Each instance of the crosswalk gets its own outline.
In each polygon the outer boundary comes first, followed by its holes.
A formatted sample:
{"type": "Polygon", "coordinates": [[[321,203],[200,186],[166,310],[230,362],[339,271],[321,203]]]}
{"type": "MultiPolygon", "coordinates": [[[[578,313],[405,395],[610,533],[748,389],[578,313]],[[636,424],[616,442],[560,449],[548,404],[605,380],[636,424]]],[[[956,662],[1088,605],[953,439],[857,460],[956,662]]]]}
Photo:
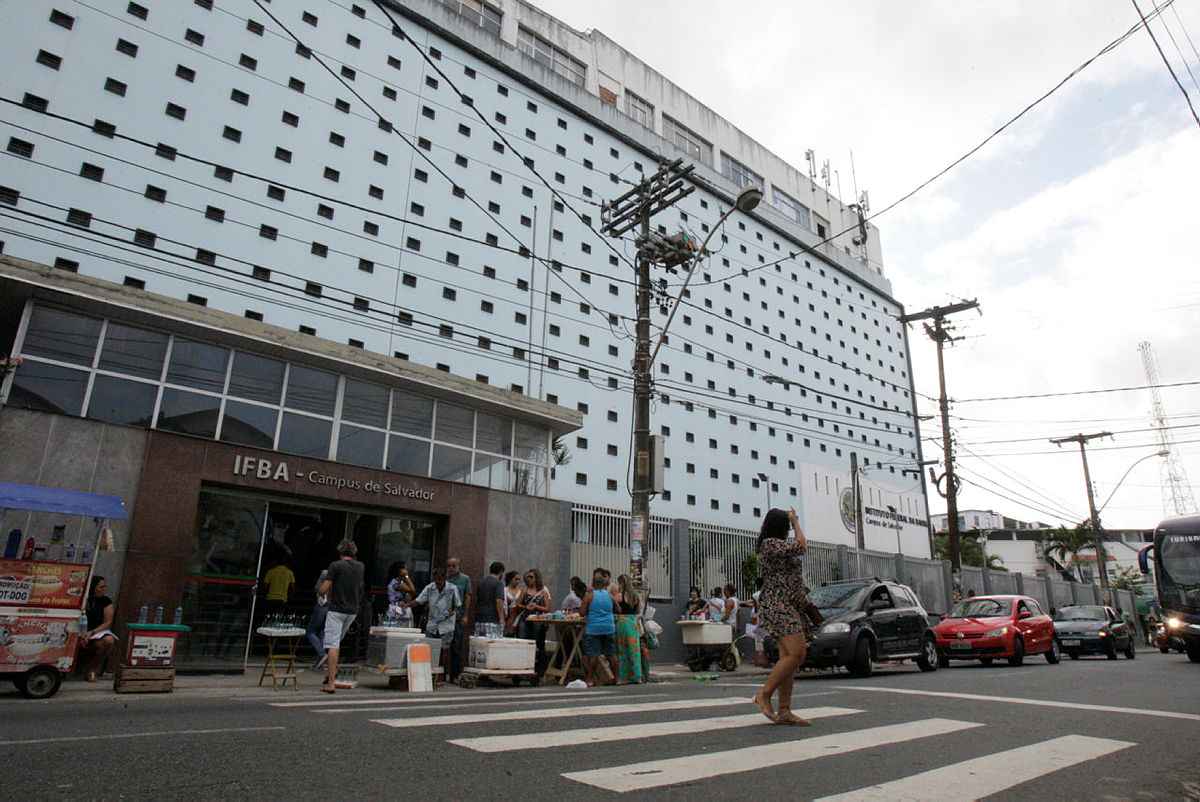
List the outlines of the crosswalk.
{"type": "MultiPolygon", "coordinates": [[[[927,758],[942,751],[933,739],[976,731],[988,725],[972,720],[931,716],[882,725],[869,709],[828,705],[797,708],[796,713],[815,722],[813,729],[773,726],[758,713],[748,713],[749,699],[739,694],[735,697],[670,698],[669,691],[644,692],[632,697],[611,688],[573,693],[555,689],[428,696],[301,700],[273,704],[321,715],[357,714],[382,727],[427,731],[444,727],[447,745],[483,755],[519,752],[542,747],[544,740],[513,737],[513,721],[534,722],[543,735],[555,726],[551,720],[563,720],[567,726],[552,731],[556,749],[568,749],[592,762],[605,751],[584,752],[591,745],[633,742],[646,746],[635,761],[559,772],[560,777],[579,786],[619,793],[643,792],[734,775],[791,766],[871,749],[874,763],[881,751],[913,744],[927,758]],[[463,737],[464,724],[472,731],[501,733],[463,737]],[[728,749],[710,750],[711,744],[750,744],[728,749]],[[703,733],[717,733],[714,737],[695,737],[703,733]]],[[[965,759],[839,793],[825,800],[977,799],[1009,789],[1044,776],[1136,746],[1133,742],[1071,734],[965,759]]],[[[981,743],[986,740],[973,736],[958,742],[981,743]]],[[[908,763],[897,760],[898,772],[908,763]]]]}

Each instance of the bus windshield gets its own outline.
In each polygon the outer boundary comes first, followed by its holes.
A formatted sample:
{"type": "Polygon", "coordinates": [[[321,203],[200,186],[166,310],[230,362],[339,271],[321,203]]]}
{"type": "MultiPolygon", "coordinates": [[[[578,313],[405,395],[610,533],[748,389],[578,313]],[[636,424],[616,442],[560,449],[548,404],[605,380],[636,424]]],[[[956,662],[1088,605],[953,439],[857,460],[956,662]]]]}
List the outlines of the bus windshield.
{"type": "Polygon", "coordinates": [[[1200,612],[1200,534],[1167,533],[1162,535],[1161,540],[1156,546],[1157,556],[1159,593],[1161,602],[1167,607],[1200,612]]]}

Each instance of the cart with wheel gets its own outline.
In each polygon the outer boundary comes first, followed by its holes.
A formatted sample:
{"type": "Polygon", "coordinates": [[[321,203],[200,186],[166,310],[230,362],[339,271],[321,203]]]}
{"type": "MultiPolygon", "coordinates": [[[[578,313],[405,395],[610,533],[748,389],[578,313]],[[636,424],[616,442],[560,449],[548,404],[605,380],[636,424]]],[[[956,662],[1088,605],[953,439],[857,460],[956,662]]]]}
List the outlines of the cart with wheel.
{"type": "Polygon", "coordinates": [[[0,675],[13,682],[24,697],[41,699],[53,696],[59,689],[64,675],[73,669],[80,644],[87,594],[100,537],[110,519],[122,520],[127,517],[122,500],[113,496],[0,482],[0,531],[10,530],[0,567],[0,675]],[[70,519],[76,519],[70,537],[68,531],[70,519]]]}
{"type": "Polygon", "coordinates": [[[515,687],[525,680],[532,686],[540,685],[540,677],[535,671],[536,644],[533,640],[510,638],[491,638],[473,635],[469,640],[469,654],[468,665],[464,667],[458,683],[464,687],[473,687],[481,681],[487,682],[500,678],[508,679],[515,687]]]}
{"type": "Polygon", "coordinates": [[[731,624],[699,620],[686,620],[677,622],[682,628],[682,641],[689,649],[688,667],[695,672],[705,671],[715,663],[724,671],[734,671],[740,666],[741,657],[733,636],[733,628],[731,624]]]}

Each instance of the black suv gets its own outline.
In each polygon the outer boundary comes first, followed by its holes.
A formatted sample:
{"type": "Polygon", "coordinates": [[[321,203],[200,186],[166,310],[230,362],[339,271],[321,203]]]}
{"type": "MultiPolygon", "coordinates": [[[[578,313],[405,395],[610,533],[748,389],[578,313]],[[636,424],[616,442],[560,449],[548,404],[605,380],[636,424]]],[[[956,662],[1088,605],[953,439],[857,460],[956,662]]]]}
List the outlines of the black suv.
{"type": "Polygon", "coordinates": [[[910,588],[895,581],[869,578],[827,583],[809,593],[809,599],[820,611],[824,619],[821,626],[815,628],[808,649],[804,667],[821,668],[845,666],[853,676],[866,677],[871,675],[874,662],[897,662],[913,658],[922,671],[935,671],[938,666],[935,635],[929,625],[927,614],[910,588]]]}

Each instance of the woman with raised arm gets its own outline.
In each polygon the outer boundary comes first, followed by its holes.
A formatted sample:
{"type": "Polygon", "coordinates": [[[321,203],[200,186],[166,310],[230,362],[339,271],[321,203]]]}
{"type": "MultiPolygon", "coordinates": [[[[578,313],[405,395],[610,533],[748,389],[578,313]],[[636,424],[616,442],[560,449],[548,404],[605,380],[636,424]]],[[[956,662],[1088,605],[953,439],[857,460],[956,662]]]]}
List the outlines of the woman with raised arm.
{"type": "Polygon", "coordinates": [[[753,702],[767,718],[776,723],[811,726],[810,722],[791,712],[791,698],[796,671],[804,662],[809,625],[805,609],[809,606],[802,568],[802,558],[808,546],[794,507],[786,512],[781,509],[770,509],[764,517],[756,549],[763,583],[758,609],[758,624],[774,637],[778,645],[780,657],[761,690],[754,697],[753,702]],[[771,697],[778,690],[778,710],[773,709],[771,697]],[[795,538],[788,538],[789,528],[795,538]]]}

